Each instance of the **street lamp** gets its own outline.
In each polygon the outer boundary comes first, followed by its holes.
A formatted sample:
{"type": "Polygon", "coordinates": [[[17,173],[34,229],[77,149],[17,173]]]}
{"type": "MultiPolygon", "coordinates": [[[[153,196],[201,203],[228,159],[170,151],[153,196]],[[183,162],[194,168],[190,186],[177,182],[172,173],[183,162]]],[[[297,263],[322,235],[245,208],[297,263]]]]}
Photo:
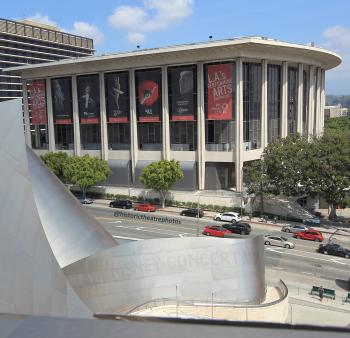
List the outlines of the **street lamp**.
{"type": "Polygon", "coordinates": [[[196,214],[197,222],[197,237],[199,237],[199,209],[200,195],[198,195],[197,208],[197,216],[196,214]]]}

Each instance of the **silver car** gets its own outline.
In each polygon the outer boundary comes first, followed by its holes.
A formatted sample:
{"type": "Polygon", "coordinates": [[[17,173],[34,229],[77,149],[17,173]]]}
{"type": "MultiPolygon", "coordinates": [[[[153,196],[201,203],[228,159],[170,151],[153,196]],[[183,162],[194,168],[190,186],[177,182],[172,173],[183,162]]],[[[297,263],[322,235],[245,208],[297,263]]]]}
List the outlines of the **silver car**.
{"type": "Polygon", "coordinates": [[[309,229],[309,227],[304,225],[286,225],[282,227],[281,231],[283,232],[294,233],[307,230],[309,229]]]}
{"type": "Polygon", "coordinates": [[[284,237],[271,235],[268,235],[264,236],[264,244],[266,245],[270,245],[282,247],[290,249],[293,249],[295,246],[295,244],[284,237]]]}

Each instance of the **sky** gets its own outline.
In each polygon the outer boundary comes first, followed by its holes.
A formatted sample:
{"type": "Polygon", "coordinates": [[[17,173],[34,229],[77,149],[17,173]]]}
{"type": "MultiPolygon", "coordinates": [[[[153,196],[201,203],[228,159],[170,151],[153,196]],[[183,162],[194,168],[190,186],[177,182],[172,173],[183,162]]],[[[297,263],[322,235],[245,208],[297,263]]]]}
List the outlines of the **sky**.
{"type": "Polygon", "coordinates": [[[140,49],[207,41],[210,35],[215,40],[246,36],[264,36],[294,43],[308,44],[313,41],[316,46],[327,48],[341,55],[343,59],[342,65],[326,73],[326,94],[350,95],[350,0],[191,0],[69,0],[18,0],[14,1],[4,1],[1,5],[1,18],[14,20],[29,19],[56,25],[66,32],[93,38],[97,54],[135,50],[138,45],[140,49]]]}

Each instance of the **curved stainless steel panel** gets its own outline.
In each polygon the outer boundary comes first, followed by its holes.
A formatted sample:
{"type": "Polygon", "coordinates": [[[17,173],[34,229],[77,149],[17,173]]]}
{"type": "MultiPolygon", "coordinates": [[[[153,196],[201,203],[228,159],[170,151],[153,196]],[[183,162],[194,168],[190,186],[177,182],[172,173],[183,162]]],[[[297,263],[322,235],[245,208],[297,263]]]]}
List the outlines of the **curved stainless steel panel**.
{"type": "Polygon", "coordinates": [[[30,177],[32,182],[32,187],[37,207],[45,233],[55,256],[60,266],[64,267],[77,261],[109,248],[117,245],[117,243],[111,235],[105,231],[95,219],[86,212],[80,203],[66,188],[55,175],[51,173],[41,160],[37,157],[31,149],[27,148],[27,153],[30,177]]]}
{"type": "Polygon", "coordinates": [[[115,247],[71,265],[64,269],[65,274],[76,292],[93,312],[114,312],[127,311],[136,306],[153,299],[179,296],[183,300],[211,301],[212,296],[217,301],[231,301],[237,303],[261,303],[265,297],[265,280],[264,247],[262,236],[239,239],[224,239],[196,237],[157,239],[139,241],[115,247]]]}
{"type": "Polygon", "coordinates": [[[0,103],[0,114],[1,118],[0,129],[0,241],[0,313],[46,315],[81,317],[90,317],[91,313],[75,293],[67,281],[52,252],[42,227],[32,191],[32,187],[28,169],[23,131],[22,108],[22,103],[20,99],[0,103]]]}

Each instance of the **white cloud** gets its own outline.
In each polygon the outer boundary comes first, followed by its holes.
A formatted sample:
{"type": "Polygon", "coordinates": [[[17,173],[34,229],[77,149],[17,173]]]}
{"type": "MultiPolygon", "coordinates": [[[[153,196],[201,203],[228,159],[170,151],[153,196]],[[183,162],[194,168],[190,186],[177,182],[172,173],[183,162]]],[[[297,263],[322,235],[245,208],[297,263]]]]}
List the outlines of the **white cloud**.
{"type": "Polygon", "coordinates": [[[145,42],[145,38],[144,34],[141,33],[129,32],[126,37],[126,40],[130,43],[135,45],[139,45],[144,43],[145,42]]]}
{"type": "Polygon", "coordinates": [[[57,28],[57,23],[50,19],[49,16],[41,14],[41,13],[38,12],[33,15],[25,18],[25,19],[41,23],[49,25],[56,26],[57,28]]]}
{"type": "Polygon", "coordinates": [[[350,28],[343,26],[338,25],[336,26],[330,27],[323,31],[322,35],[324,40],[323,41],[322,46],[326,48],[339,54],[342,58],[342,64],[331,71],[327,72],[327,87],[333,88],[330,93],[336,91],[340,93],[346,94],[346,93],[350,94],[350,87],[345,88],[344,83],[350,83],[350,28]]]}
{"type": "Polygon", "coordinates": [[[69,30],[66,30],[73,34],[91,38],[93,39],[95,44],[99,44],[100,43],[104,40],[104,36],[103,34],[96,25],[91,24],[81,21],[75,21],[73,25],[73,29],[69,30]]]}
{"type": "MultiPolygon", "coordinates": [[[[335,85],[337,81],[344,83],[344,79],[347,79],[350,84],[350,28],[342,26],[334,26],[326,29],[322,34],[324,40],[322,46],[330,50],[339,54],[343,58],[341,65],[337,67],[333,70],[327,72],[327,80],[335,81],[334,82],[335,85]]],[[[344,88],[343,91],[349,91],[349,88],[344,88]]]]}
{"type": "Polygon", "coordinates": [[[143,0],[143,7],[131,6],[120,6],[115,9],[113,14],[107,19],[110,25],[115,28],[127,31],[127,40],[133,43],[136,37],[136,34],[143,35],[143,41],[145,37],[143,33],[159,30],[162,30],[177,22],[178,22],[191,15],[193,11],[193,4],[194,0],[174,0],[170,1],[166,0],[143,0]]]}

